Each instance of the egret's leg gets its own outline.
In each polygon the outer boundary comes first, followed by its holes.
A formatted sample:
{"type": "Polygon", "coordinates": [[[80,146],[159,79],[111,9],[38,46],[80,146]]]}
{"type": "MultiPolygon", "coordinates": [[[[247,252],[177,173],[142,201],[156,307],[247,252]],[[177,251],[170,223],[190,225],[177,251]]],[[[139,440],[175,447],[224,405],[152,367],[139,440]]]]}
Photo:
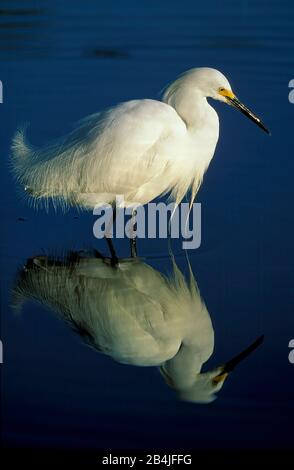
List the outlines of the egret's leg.
{"type": "Polygon", "coordinates": [[[111,256],[112,264],[116,265],[118,263],[118,259],[115,251],[113,243],[111,238],[107,237],[105,237],[109,250],[111,254],[111,256]]]}
{"type": "Polygon", "coordinates": [[[111,260],[113,265],[116,265],[118,262],[118,258],[116,254],[112,240],[113,239],[107,236],[107,232],[110,232],[111,229],[114,225],[116,217],[116,210],[117,209],[113,208],[113,216],[112,220],[109,224],[106,230],[106,234],[105,237],[111,256],[111,260]]]}
{"type": "Polygon", "coordinates": [[[135,208],[132,212],[131,223],[131,227],[130,246],[131,256],[132,258],[136,258],[137,256],[137,232],[136,234],[137,228],[137,220],[136,222],[137,211],[135,208]]]}

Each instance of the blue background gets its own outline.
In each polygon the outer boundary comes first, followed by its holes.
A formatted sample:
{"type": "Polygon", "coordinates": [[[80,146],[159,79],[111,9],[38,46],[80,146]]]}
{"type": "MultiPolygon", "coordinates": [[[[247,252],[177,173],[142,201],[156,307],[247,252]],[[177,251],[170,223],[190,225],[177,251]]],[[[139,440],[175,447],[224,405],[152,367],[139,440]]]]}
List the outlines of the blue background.
{"type": "MultiPolygon", "coordinates": [[[[0,189],[1,193],[1,338],[4,348],[4,363],[1,367],[1,439],[4,445],[57,448],[193,448],[288,447],[293,446],[293,418],[294,366],[288,362],[288,342],[294,337],[293,306],[293,128],[294,104],[290,104],[288,83],[294,76],[294,3],[289,1],[159,1],[39,0],[22,2],[0,1],[0,76],[4,89],[4,103],[0,105],[1,153],[0,189]],[[196,66],[209,66],[219,69],[227,76],[240,99],[264,118],[273,135],[269,137],[238,112],[214,102],[220,117],[220,141],[198,197],[202,205],[202,248],[189,254],[194,273],[214,324],[217,348],[209,366],[218,364],[247,345],[261,333],[265,334],[265,342],[227,381],[216,402],[203,406],[179,402],[155,369],[124,366],[84,346],[54,314],[29,302],[19,317],[10,308],[10,293],[17,269],[31,256],[68,248],[105,247],[92,236],[93,215],[70,210],[67,214],[36,212],[23,201],[9,173],[9,146],[16,127],[24,121],[30,122],[30,140],[39,145],[68,131],[72,123],[86,115],[121,101],[136,98],[157,98],[160,90],[181,72],[196,66]]],[[[158,270],[168,273],[167,243],[162,239],[139,244],[140,253],[158,270]]],[[[178,263],[183,272],[187,269],[179,244],[174,245],[178,263]]],[[[121,255],[127,255],[127,242],[119,241],[116,247],[121,255]]]]}

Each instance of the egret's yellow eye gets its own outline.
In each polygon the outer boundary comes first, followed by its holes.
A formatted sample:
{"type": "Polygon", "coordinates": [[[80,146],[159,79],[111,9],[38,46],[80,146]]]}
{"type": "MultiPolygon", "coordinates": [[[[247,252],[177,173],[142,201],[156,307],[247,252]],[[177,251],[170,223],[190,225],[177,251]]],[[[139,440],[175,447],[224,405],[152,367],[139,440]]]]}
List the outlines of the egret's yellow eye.
{"type": "Polygon", "coordinates": [[[234,93],[230,90],[227,89],[223,87],[219,87],[221,88],[218,88],[218,93],[223,96],[228,98],[233,99],[235,97],[234,93]]]}

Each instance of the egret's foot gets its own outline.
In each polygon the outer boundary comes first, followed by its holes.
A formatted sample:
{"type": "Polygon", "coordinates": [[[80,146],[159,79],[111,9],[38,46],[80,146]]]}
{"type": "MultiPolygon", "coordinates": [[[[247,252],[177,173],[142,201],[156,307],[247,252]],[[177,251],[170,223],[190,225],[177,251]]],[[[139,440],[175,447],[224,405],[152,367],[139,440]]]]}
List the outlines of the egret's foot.
{"type": "Polygon", "coordinates": [[[111,259],[111,266],[114,267],[118,267],[119,263],[119,259],[116,257],[112,258],[111,259]]]}
{"type": "Polygon", "coordinates": [[[103,257],[103,261],[106,265],[117,268],[119,266],[120,262],[119,258],[115,257],[113,258],[107,257],[103,257]]]}

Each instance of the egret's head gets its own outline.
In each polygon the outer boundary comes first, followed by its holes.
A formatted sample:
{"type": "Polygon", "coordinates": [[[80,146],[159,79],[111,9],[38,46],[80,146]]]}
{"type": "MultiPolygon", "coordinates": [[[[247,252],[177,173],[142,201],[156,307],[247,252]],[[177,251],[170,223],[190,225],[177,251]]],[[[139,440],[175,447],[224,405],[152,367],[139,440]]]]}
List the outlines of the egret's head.
{"type": "Polygon", "coordinates": [[[195,83],[205,96],[218,100],[233,106],[244,114],[266,132],[270,133],[263,123],[260,118],[243,104],[239,100],[234,93],[226,77],[220,71],[210,68],[200,68],[190,72],[194,75],[195,83]]]}
{"type": "Polygon", "coordinates": [[[224,365],[213,370],[208,372],[198,374],[196,378],[195,383],[192,387],[182,390],[178,390],[178,395],[181,400],[191,402],[202,404],[206,404],[212,402],[217,398],[217,394],[223,386],[225,379],[228,377],[229,373],[224,371],[224,365]]]}
{"type": "Polygon", "coordinates": [[[179,398],[183,401],[205,404],[212,402],[217,398],[217,393],[222,387],[226,378],[228,377],[229,373],[226,369],[226,365],[223,365],[206,372],[200,373],[195,376],[193,384],[189,386],[181,386],[175,382],[171,376],[167,372],[165,368],[161,366],[161,372],[169,386],[175,390],[179,398]]]}
{"type": "Polygon", "coordinates": [[[203,96],[212,98],[221,101],[226,102],[227,100],[225,94],[233,96],[233,93],[229,82],[225,76],[219,71],[215,69],[203,67],[190,70],[183,75],[191,85],[200,90],[203,96]]]}
{"type": "Polygon", "coordinates": [[[226,77],[219,71],[215,69],[203,67],[204,68],[196,68],[188,71],[183,74],[165,90],[163,97],[163,101],[173,105],[172,99],[175,93],[181,89],[196,90],[201,93],[205,97],[211,98],[223,102],[233,106],[244,114],[266,132],[270,134],[269,130],[265,126],[259,117],[256,116],[253,112],[243,105],[233,92],[230,84],[226,77]]]}

